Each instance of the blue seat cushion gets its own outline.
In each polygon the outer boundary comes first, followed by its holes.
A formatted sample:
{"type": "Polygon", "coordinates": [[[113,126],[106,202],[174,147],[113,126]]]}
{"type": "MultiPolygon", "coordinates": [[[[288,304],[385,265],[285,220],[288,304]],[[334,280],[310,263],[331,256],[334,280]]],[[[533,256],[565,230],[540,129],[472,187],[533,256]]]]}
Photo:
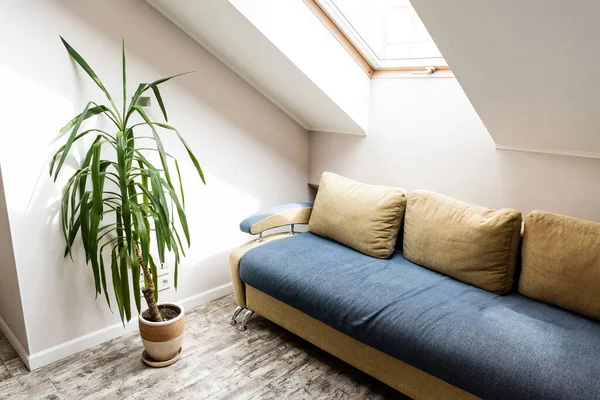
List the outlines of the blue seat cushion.
{"type": "Polygon", "coordinates": [[[335,242],[310,233],[305,233],[251,249],[241,260],[240,275],[245,283],[368,345],[480,397],[492,399],[600,399],[600,324],[588,318],[524,297],[517,293],[501,296],[490,293],[411,263],[398,251],[388,260],[376,259],[362,254],[335,242]]]}

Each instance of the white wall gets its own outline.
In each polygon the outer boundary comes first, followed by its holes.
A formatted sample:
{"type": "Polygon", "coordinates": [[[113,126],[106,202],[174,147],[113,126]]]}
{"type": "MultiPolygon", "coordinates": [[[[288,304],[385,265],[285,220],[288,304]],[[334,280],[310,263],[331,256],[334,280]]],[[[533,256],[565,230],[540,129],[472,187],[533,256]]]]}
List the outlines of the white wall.
{"type": "Polygon", "coordinates": [[[370,133],[368,137],[362,138],[327,133],[311,132],[309,182],[317,184],[322,171],[329,170],[365,182],[403,187],[408,190],[429,189],[466,201],[494,208],[509,207],[516,208],[525,214],[534,209],[542,209],[592,220],[600,221],[600,208],[597,201],[600,196],[600,160],[563,156],[496,150],[492,139],[455,79],[447,78],[405,78],[401,79],[376,79],[372,80],[370,133]]]}
{"type": "MultiPolygon", "coordinates": [[[[3,116],[0,151],[8,211],[24,310],[30,353],[46,357],[50,347],[96,332],[119,323],[119,316],[109,312],[103,299],[94,300],[92,273],[79,252],[74,263],[62,257],[64,246],[58,224],[58,206],[62,187],[80,156],[71,157],[57,183],[52,182],[47,173],[47,158],[62,142],[53,142],[60,126],[81,110],[90,97],[102,100],[98,90],[70,59],[58,38],[61,34],[85,57],[109,88],[116,91],[120,88],[120,40],[126,37],[129,71],[128,87],[132,94],[139,81],[149,81],[183,71],[196,70],[195,74],[165,84],[161,92],[169,113],[169,121],[186,136],[206,173],[208,185],[202,186],[184,152],[174,139],[165,139],[166,145],[180,159],[186,186],[186,198],[193,246],[180,269],[180,289],[162,299],[183,299],[230,282],[227,261],[230,249],[249,238],[238,231],[239,220],[261,208],[290,201],[307,200],[308,136],[306,131],[144,1],[95,0],[67,0],[3,1],[0,36],[6,38],[0,45],[0,105],[3,116]]],[[[161,113],[155,103],[149,112],[158,119],[161,113]]],[[[103,121],[91,121],[89,125],[107,126],[103,121]]]]}
{"type": "MultiPolygon", "coordinates": [[[[255,0],[251,2],[243,0],[228,0],[316,85],[332,100],[358,125],[359,129],[352,132],[335,131],[341,133],[367,134],[368,130],[370,78],[362,69],[325,26],[313,13],[302,0],[255,0]]],[[[310,126],[314,130],[325,130],[326,126],[310,126]]],[[[268,64],[268,59],[262,61],[268,64]]],[[[305,91],[302,86],[299,91],[305,91]]]]}
{"type": "MultiPolygon", "coordinates": [[[[2,175],[2,171],[0,166],[0,317],[6,326],[10,331],[5,332],[8,336],[12,333],[20,343],[23,348],[27,349],[28,345],[23,312],[19,288],[19,284],[15,264],[11,237],[3,184],[2,175]]],[[[0,330],[4,327],[0,324],[0,330]]]]}

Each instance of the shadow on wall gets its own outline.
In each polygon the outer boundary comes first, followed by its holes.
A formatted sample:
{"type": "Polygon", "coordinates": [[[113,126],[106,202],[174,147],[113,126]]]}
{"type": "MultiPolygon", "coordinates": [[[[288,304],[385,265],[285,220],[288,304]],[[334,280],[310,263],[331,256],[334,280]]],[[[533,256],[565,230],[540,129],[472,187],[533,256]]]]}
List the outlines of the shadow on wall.
{"type": "Polygon", "coordinates": [[[600,212],[597,201],[599,194],[597,184],[600,180],[600,160],[588,158],[510,151],[496,150],[496,156],[499,167],[499,179],[506,191],[506,201],[513,207],[522,211],[524,216],[535,208],[557,213],[600,222],[600,212]]]}
{"type": "Polygon", "coordinates": [[[19,288],[20,287],[15,263],[11,236],[2,177],[2,168],[0,164],[0,278],[0,317],[27,351],[28,344],[25,326],[25,321],[19,288]]]}
{"type": "MultiPolygon", "coordinates": [[[[309,183],[313,185],[318,185],[322,172],[327,171],[327,167],[323,168],[319,168],[320,165],[331,165],[323,159],[332,155],[335,160],[335,168],[339,171],[339,174],[349,177],[359,177],[363,175],[366,170],[376,171],[369,159],[365,159],[363,154],[365,146],[369,146],[370,136],[360,136],[327,132],[311,131],[310,136],[309,165],[309,183]]],[[[377,148],[368,147],[373,152],[369,157],[376,156],[379,152],[377,148]]],[[[376,181],[372,181],[369,183],[378,184],[383,184],[376,181]]]]}

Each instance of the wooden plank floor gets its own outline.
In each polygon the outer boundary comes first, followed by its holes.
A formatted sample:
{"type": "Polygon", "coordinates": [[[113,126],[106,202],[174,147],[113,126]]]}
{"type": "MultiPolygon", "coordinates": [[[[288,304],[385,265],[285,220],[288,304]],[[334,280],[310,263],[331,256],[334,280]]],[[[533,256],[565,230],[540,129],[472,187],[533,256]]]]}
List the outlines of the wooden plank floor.
{"type": "Polygon", "coordinates": [[[248,331],[242,332],[226,323],[235,307],[233,296],[227,296],[199,307],[186,315],[186,330],[182,358],[171,367],[160,369],[147,368],[141,361],[142,344],[137,332],[130,333],[32,372],[28,372],[4,336],[0,332],[0,399],[124,399],[128,400],[175,399],[407,399],[401,394],[259,316],[254,316],[248,324],[248,331]]]}

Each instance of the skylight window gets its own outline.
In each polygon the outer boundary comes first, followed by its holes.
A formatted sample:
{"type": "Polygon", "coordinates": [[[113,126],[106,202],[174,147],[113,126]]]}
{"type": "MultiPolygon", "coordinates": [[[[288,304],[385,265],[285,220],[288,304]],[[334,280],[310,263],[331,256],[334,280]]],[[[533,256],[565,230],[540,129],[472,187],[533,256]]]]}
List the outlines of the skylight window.
{"type": "Polygon", "coordinates": [[[408,0],[315,0],[319,6],[374,70],[399,69],[418,69],[428,67],[447,69],[447,64],[428,32],[408,0]]]}

